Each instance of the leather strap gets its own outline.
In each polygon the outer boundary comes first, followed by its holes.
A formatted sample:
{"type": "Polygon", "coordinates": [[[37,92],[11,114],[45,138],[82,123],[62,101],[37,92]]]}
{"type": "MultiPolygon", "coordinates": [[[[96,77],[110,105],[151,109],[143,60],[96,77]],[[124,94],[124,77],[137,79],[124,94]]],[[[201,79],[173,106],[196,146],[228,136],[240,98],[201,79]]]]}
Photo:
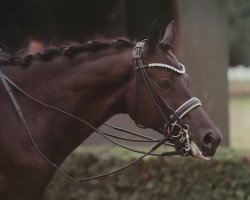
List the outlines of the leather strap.
{"type": "Polygon", "coordinates": [[[180,106],[175,112],[178,116],[180,118],[181,118],[185,115],[191,110],[198,106],[202,106],[201,101],[196,97],[194,97],[190,99],[180,106]]]}

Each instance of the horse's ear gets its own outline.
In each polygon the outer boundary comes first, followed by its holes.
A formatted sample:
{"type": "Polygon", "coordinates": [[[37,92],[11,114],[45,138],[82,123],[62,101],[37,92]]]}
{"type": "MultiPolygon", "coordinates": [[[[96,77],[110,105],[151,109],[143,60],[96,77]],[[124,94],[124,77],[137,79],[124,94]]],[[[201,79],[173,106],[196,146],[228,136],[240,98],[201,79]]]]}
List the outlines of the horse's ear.
{"type": "Polygon", "coordinates": [[[168,47],[172,47],[174,43],[176,36],[176,31],[175,22],[174,20],[170,22],[166,28],[164,36],[162,40],[160,41],[161,45],[168,47]]]}
{"type": "Polygon", "coordinates": [[[161,37],[161,32],[159,24],[158,19],[156,18],[151,25],[151,26],[148,38],[149,52],[153,53],[155,49],[158,42],[160,41],[161,37]]]}

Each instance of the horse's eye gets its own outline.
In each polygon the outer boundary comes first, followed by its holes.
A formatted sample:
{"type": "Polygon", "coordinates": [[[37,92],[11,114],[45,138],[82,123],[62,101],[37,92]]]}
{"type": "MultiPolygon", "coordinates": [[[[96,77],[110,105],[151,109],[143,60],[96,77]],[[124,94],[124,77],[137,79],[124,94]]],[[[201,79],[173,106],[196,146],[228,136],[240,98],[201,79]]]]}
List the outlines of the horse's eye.
{"type": "Polygon", "coordinates": [[[169,89],[170,87],[170,81],[168,79],[164,78],[160,78],[158,81],[158,83],[160,87],[160,88],[165,89],[169,89]]]}

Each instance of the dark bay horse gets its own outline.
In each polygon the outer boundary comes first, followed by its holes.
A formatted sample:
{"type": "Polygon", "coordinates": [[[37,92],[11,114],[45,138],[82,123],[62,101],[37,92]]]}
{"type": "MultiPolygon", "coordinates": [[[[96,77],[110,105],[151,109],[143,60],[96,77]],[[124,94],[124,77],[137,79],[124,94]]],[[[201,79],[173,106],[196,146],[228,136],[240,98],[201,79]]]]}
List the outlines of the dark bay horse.
{"type": "MultiPolygon", "coordinates": [[[[27,93],[48,104],[56,106],[85,120],[93,126],[98,127],[115,114],[122,113],[128,114],[136,123],[157,130],[165,135],[163,115],[167,115],[167,112],[159,112],[157,105],[164,102],[174,110],[193,97],[188,90],[189,78],[171,51],[175,38],[175,32],[174,21],[167,26],[163,39],[156,26],[152,26],[148,40],[144,42],[141,51],[144,63],[161,63],[169,68],[139,66],[139,70],[145,70],[135,76],[135,63],[132,56],[133,44],[125,39],[110,40],[106,39],[96,39],[88,41],[83,44],[75,44],[59,47],[49,47],[34,55],[24,55],[12,57],[5,53],[0,53],[0,70],[27,93]],[[147,85],[151,86],[151,95],[147,85]],[[157,97],[156,92],[161,98],[157,97]]],[[[0,199],[41,199],[46,188],[55,173],[56,169],[37,153],[13,105],[4,85],[0,82],[0,199]]],[[[91,127],[80,124],[68,116],[59,113],[42,106],[32,101],[18,91],[13,89],[14,94],[22,110],[37,147],[47,158],[59,165],[64,161],[67,156],[94,131],[91,127]]],[[[206,158],[213,156],[222,138],[220,132],[202,108],[202,106],[187,110],[181,122],[189,125],[190,149],[188,155],[206,158]]],[[[170,118],[176,114],[172,113],[170,118]]]]}

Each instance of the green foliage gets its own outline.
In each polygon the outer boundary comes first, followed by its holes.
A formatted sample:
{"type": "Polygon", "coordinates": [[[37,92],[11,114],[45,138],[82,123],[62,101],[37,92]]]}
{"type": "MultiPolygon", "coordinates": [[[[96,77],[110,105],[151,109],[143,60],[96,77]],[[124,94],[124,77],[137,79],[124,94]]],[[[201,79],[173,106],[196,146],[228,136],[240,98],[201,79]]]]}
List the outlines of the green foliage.
{"type": "Polygon", "coordinates": [[[232,65],[241,64],[250,65],[250,60],[249,56],[250,52],[250,1],[244,0],[229,0],[229,23],[230,31],[229,29],[230,43],[230,64],[232,65]]]}
{"type": "MultiPolygon", "coordinates": [[[[204,161],[199,159],[189,158],[154,158],[146,159],[134,166],[118,174],[105,178],[84,183],[75,183],[67,179],[60,174],[57,174],[47,190],[45,197],[48,200],[79,200],[83,199],[100,200],[141,200],[139,199],[152,200],[170,199],[177,200],[222,200],[250,200],[250,167],[240,162],[236,152],[231,153],[225,150],[219,153],[219,157],[210,161],[204,161]],[[232,159],[233,155],[237,159],[232,159]]],[[[103,149],[96,154],[80,151],[72,154],[63,165],[64,169],[74,176],[87,176],[95,175],[104,171],[113,170],[127,162],[133,160],[135,155],[121,152],[115,153],[116,149],[110,150],[103,149]]]]}

